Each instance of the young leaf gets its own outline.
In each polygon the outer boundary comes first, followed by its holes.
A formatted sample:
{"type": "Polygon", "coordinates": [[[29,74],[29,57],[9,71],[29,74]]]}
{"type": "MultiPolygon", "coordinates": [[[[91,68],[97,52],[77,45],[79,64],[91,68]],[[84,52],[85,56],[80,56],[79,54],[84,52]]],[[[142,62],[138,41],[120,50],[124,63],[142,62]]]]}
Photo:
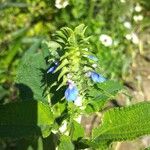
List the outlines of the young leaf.
{"type": "Polygon", "coordinates": [[[37,136],[42,134],[45,138],[46,137],[50,134],[50,130],[54,120],[53,115],[48,105],[41,103],[43,102],[31,101],[22,101],[24,102],[20,102],[12,103],[4,105],[0,105],[0,136],[1,138],[5,137],[18,138],[30,136],[37,136]]]}
{"type": "Polygon", "coordinates": [[[98,127],[93,130],[93,142],[97,143],[105,141],[118,141],[132,139],[146,134],[150,134],[150,103],[148,102],[144,102],[142,103],[136,104],[132,106],[119,108],[114,108],[104,113],[104,115],[102,119],[102,124],[98,127]]]}
{"type": "Polygon", "coordinates": [[[60,139],[60,145],[58,146],[58,150],[74,150],[74,146],[71,141],[70,138],[70,137],[64,135],[64,137],[63,135],[60,139]]]}

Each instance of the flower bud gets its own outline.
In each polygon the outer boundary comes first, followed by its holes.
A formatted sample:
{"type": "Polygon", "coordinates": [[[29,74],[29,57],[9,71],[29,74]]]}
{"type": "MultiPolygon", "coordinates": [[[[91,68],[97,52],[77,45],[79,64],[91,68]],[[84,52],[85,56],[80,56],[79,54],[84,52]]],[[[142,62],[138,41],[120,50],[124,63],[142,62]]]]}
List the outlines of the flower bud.
{"type": "Polygon", "coordinates": [[[58,66],[58,62],[53,63],[55,64],[55,65],[49,68],[47,72],[48,73],[53,73],[56,69],[58,66]]]}
{"type": "Polygon", "coordinates": [[[105,78],[101,75],[95,72],[91,72],[91,78],[96,84],[96,82],[101,83],[107,80],[105,79],[107,78],[105,78]]]}

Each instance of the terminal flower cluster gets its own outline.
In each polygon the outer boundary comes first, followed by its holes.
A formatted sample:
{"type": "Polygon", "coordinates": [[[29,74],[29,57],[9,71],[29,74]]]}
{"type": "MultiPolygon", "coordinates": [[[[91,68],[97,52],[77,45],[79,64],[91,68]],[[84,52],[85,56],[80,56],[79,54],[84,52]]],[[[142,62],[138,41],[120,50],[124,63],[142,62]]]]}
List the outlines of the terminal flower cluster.
{"type": "MultiPolygon", "coordinates": [[[[55,86],[58,82],[59,83],[58,87],[56,91],[62,87],[66,88],[64,91],[64,96],[65,98],[68,102],[73,101],[73,102],[78,101],[78,106],[81,105],[81,100],[85,98],[86,92],[89,86],[91,86],[96,83],[101,83],[105,81],[107,79],[100,74],[95,70],[97,70],[98,62],[98,58],[89,50],[88,45],[88,37],[85,37],[84,33],[86,29],[86,27],[82,24],[78,26],[73,30],[69,28],[63,28],[59,31],[56,34],[56,42],[60,44],[61,48],[59,49],[57,61],[52,62],[52,66],[47,70],[47,73],[54,74],[57,72],[58,77],[55,86]]],[[[110,42],[107,46],[111,43],[113,42],[111,40],[110,42]]]]}
{"type": "MultiPolygon", "coordinates": [[[[78,89],[76,85],[73,80],[68,79],[67,84],[67,89],[65,91],[64,95],[67,101],[73,101],[77,100],[78,96],[79,98],[79,93],[78,89]]],[[[94,83],[101,83],[107,80],[106,79],[105,77],[104,77],[100,74],[94,71],[88,71],[87,73],[87,77],[89,77],[93,82],[94,83]]],[[[47,73],[54,73],[56,69],[57,68],[59,63],[58,62],[54,62],[54,65],[48,69],[47,73]]],[[[90,55],[86,57],[94,61],[98,61],[98,58],[92,55],[90,55]]]]}

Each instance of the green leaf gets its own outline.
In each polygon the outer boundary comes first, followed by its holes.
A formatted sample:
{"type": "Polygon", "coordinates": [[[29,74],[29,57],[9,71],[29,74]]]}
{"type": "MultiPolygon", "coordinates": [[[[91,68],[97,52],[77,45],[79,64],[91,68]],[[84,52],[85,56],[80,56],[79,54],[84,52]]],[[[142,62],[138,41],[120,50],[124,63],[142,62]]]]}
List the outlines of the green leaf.
{"type": "Polygon", "coordinates": [[[78,138],[84,137],[84,129],[80,124],[75,121],[73,121],[71,129],[72,130],[72,134],[71,137],[72,135],[72,140],[78,140],[78,138]]]}
{"type": "Polygon", "coordinates": [[[123,89],[123,85],[120,84],[120,83],[110,80],[106,81],[107,82],[97,84],[90,90],[89,95],[90,96],[92,100],[90,100],[86,108],[86,112],[91,113],[96,112],[100,110],[105,106],[106,102],[107,102],[113,98],[114,98],[114,97],[117,93],[123,89]]]}
{"type": "Polygon", "coordinates": [[[75,28],[75,33],[78,34],[82,35],[83,36],[85,32],[85,30],[88,28],[83,24],[81,24],[75,28]]]}
{"type": "Polygon", "coordinates": [[[63,135],[62,137],[61,135],[60,141],[60,145],[58,146],[58,150],[74,150],[74,146],[71,141],[70,138],[70,137],[63,135]]]}
{"type": "Polygon", "coordinates": [[[50,130],[54,120],[53,115],[48,105],[45,104],[41,102],[33,101],[22,101],[24,102],[20,102],[12,103],[4,105],[0,105],[0,137],[9,137],[16,138],[30,136],[37,136],[42,134],[45,138],[46,137],[50,134],[50,130]]]}
{"type": "Polygon", "coordinates": [[[148,147],[143,150],[150,150],[150,147],[148,147]]]}
{"type": "Polygon", "coordinates": [[[43,93],[46,83],[46,79],[44,80],[46,73],[46,68],[47,70],[45,59],[46,56],[48,56],[48,51],[47,49],[40,51],[38,51],[41,43],[41,40],[39,40],[35,43],[34,43],[32,47],[28,50],[27,51],[21,61],[21,63],[19,67],[17,76],[16,81],[18,85],[17,85],[20,90],[20,94],[22,99],[25,100],[32,99],[44,101],[44,100],[47,101],[46,97],[44,97],[44,91],[43,93]]]}
{"type": "Polygon", "coordinates": [[[140,136],[147,134],[150,134],[150,103],[148,102],[144,102],[142,103],[136,104],[132,106],[125,107],[119,108],[114,108],[104,113],[104,115],[102,119],[102,124],[93,130],[93,142],[98,143],[106,141],[119,141],[133,139],[140,136]]]}
{"type": "Polygon", "coordinates": [[[115,96],[118,92],[119,91],[123,89],[123,85],[117,82],[112,80],[108,80],[108,81],[98,84],[98,88],[99,88],[105,93],[109,95],[107,96],[115,96]]]}

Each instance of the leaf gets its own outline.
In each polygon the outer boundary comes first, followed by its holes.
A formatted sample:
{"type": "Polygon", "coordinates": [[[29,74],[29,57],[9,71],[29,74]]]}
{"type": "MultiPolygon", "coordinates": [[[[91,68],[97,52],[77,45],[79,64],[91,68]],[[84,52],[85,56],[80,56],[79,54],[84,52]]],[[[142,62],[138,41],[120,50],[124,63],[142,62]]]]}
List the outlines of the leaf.
{"type": "Polygon", "coordinates": [[[70,138],[70,137],[63,135],[62,137],[61,135],[60,141],[60,145],[58,146],[58,150],[74,150],[74,146],[71,141],[70,138]]]}
{"type": "Polygon", "coordinates": [[[148,147],[143,150],[150,150],[150,147],[148,147]]]}
{"type": "Polygon", "coordinates": [[[61,71],[61,72],[58,77],[58,82],[66,73],[70,72],[69,71],[67,67],[63,67],[61,71]]]}
{"type": "Polygon", "coordinates": [[[100,84],[98,84],[98,88],[99,88],[105,92],[106,93],[108,93],[108,95],[114,96],[117,92],[123,89],[123,85],[115,81],[109,80],[106,82],[104,82],[100,84]]]}
{"type": "Polygon", "coordinates": [[[12,103],[4,105],[0,105],[0,137],[2,138],[6,137],[17,138],[32,136],[44,135],[44,137],[46,137],[50,134],[50,130],[54,120],[53,115],[48,105],[45,104],[41,102],[33,101],[24,101],[20,102],[12,103]]]}
{"type": "Polygon", "coordinates": [[[104,115],[102,119],[102,124],[93,130],[93,142],[97,143],[97,144],[104,141],[118,141],[134,139],[135,138],[146,134],[150,134],[150,103],[148,102],[141,102],[143,103],[134,104],[136,105],[126,107],[118,108],[114,108],[104,113],[104,115]]]}
{"type": "Polygon", "coordinates": [[[19,67],[17,76],[16,81],[18,85],[17,85],[20,90],[21,96],[22,99],[25,100],[32,99],[44,101],[44,100],[47,101],[46,96],[45,98],[43,93],[44,89],[44,83],[41,82],[44,81],[43,82],[47,79],[43,80],[45,76],[47,67],[46,66],[45,57],[48,56],[48,50],[43,50],[38,52],[40,44],[41,44],[41,40],[37,40],[39,41],[35,43],[34,44],[29,50],[28,49],[21,61],[21,63],[19,67]]]}
{"type": "Polygon", "coordinates": [[[54,72],[54,73],[58,71],[68,64],[69,64],[68,60],[66,59],[64,59],[54,72]]]}
{"type": "Polygon", "coordinates": [[[103,108],[106,103],[107,102],[113,98],[114,98],[114,97],[119,91],[123,89],[123,87],[120,83],[110,80],[107,81],[103,83],[96,84],[96,86],[91,89],[89,93],[89,97],[90,96],[92,100],[90,100],[86,108],[86,112],[91,113],[98,111],[102,109],[103,109],[103,108]]]}
{"type": "Polygon", "coordinates": [[[75,28],[75,33],[78,34],[82,35],[83,36],[85,32],[85,30],[88,28],[83,24],[81,24],[75,28]]]}
{"type": "Polygon", "coordinates": [[[78,138],[84,137],[84,129],[80,124],[75,121],[73,121],[72,128],[71,127],[72,131],[72,140],[78,140],[78,138]]]}

